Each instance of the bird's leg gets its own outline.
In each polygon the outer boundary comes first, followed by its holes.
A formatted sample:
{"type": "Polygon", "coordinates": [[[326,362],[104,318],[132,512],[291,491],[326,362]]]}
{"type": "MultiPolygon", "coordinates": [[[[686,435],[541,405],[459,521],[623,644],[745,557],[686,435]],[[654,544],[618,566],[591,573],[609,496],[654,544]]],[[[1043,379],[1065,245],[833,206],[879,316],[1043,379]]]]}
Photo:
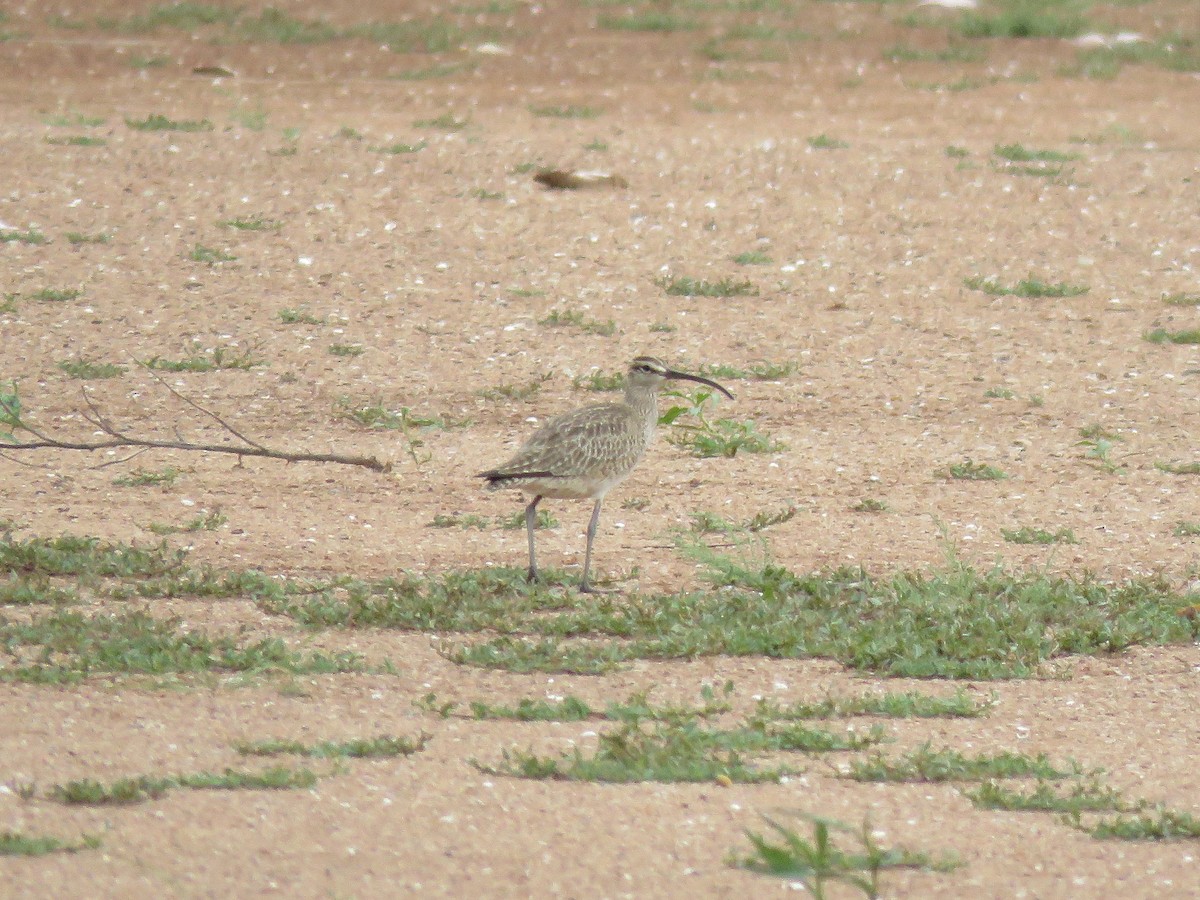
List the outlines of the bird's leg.
{"type": "Polygon", "coordinates": [[[526,508],[525,513],[528,536],[529,558],[528,581],[533,582],[538,581],[539,576],[536,564],[534,531],[536,526],[536,508],[542,497],[537,494],[526,508]]]}
{"type": "Polygon", "coordinates": [[[599,520],[602,502],[602,498],[597,498],[587,531],[587,538],[583,576],[578,589],[584,593],[605,593],[600,589],[596,588],[591,585],[589,580],[590,566],[593,544],[599,520]]]}

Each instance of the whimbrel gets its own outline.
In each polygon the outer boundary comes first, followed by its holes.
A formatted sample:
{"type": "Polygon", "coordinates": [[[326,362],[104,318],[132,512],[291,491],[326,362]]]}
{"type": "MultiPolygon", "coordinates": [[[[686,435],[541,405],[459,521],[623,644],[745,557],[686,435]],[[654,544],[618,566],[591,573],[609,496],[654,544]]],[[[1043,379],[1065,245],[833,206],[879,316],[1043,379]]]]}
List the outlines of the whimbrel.
{"type": "Polygon", "coordinates": [[[529,579],[538,580],[534,538],[537,505],[544,497],[558,499],[593,499],[595,503],[588,528],[584,566],[579,591],[595,592],[589,580],[591,554],[603,500],[607,493],[631,473],[653,439],[658,421],[657,391],[667,380],[688,380],[714,388],[733,400],[733,395],[718,383],[700,376],[672,370],[657,358],[639,355],[630,364],[623,402],[591,405],[555,417],[538,429],[510,460],[477,476],[486,479],[489,489],[516,488],[534,497],[525,510],[529,549],[529,579]]]}

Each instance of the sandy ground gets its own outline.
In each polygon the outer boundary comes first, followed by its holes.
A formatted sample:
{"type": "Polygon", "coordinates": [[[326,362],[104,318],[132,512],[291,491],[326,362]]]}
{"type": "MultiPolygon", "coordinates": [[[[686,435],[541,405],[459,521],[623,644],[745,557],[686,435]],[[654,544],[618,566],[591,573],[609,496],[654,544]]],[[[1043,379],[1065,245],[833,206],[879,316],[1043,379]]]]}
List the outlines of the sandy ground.
{"type": "MultiPolygon", "coordinates": [[[[1196,538],[1175,535],[1177,523],[1200,521],[1194,479],[1155,466],[1195,460],[1197,346],[1148,343],[1145,331],[1197,328],[1195,308],[1163,304],[1164,296],[1198,293],[1200,133],[1197,75],[1132,64],[1108,81],[1071,74],[1078,52],[1062,40],[982,40],[982,61],[888,60],[886,47],[945,48],[945,31],[904,26],[905,4],[795,3],[782,13],[698,12],[696,30],[640,34],[594,27],[625,7],[516,3],[477,8],[420,6],[474,31],[444,54],[399,54],[364,38],[303,45],[213,42],[214,31],[130,33],[94,25],[148,5],[31,2],[0,22],[1,223],[49,241],[1,244],[3,380],[17,380],[29,420],[59,435],[88,439],[81,388],[118,424],[137,434],[223,442],[228,437],[133,361],[248,348],[266,364],[247,370],[165,375],[168,384],[268,446],[380,457],[393,471],[162,451],[106,468],[122,454],[33,452],[0,456],[1,513],[17,537],[73,533],[151,544],[149,527],[219,510],[225,525],[171,539],[199,562],[292,575],[421,573],[525,561],[523,531],[429,528],[436,515],[506,516],[521,508],[516,495],[485,494],[471,474],[503,460],[538,419],[596,398],[571,381],[651,352],[682,368],[794,363],[795,372],[776,381],[736,381],[719,414],[750,420],[784,446],[774,453],[699,460],[662,441],[605,507],[594,564],[632,593],[695,585],[695,565],[671,549],[670,532],[704,509],[735,520],[796,506],[795,518],[767,532],[772,557],[798,572],[859,564],[878,574],[939,564],[950,547],[968,561],[1118,578],[1158,572],[1183,587],[1196,573],[1196,538]],[[337,412],[345,404],[406,408],[450,426],[422,431],[416,461],[397,432],[357,428],[337,412]],[[809,39],[731,44],[753,58],[713,61],[697,49],[732,26],[762,21],[805,31],[809,39]],[[625,177],[628,189],[549,192],[531,180],[539,166],[605,168],[625,177]],[[1056,179],[1014,172],[992,149],[1009,143],[1076,154],[1056,179]],[[963,285],[971,277],[1085,284],[1074,298],[996,297],[963,285]],[[659,278],[751,279],[757,294],[727,298],[666,296],[659,278]],[[1046,547],[1005,542],[1002,528],[1070,528],[1079,542],[1046,547]],[[169,488],[117,488],[113,477],[139,466],[182,470],[169,488]],[[213,123],[210,132],[139,132],[124,122],[154,114],[213,123]],[[128,366],[121,378],[78,382],[57,366],[73,358],[128,366]],[[937,473],[967,459],[1003,469],[1000,482],[950,481],[937,473]],[[1106,460],[1090,458],[1080,430],[1095,425],[1119,435],[1106,460]],[[541,323],[553,310],[615,325],[612,335],[541,323]],[[546,379],[529,399],[486,399],[484,390],[546,379]],[[595,118],[536,116],[542,106],[592,106],[595,118]],[[279,226],[242,232],[218,223],[255,215],[279,226]],[[305,310],[321,323],[282,324],[282,309],[305,310]],[[237,258],[211,264],[190,258],[198,246],[237,258]],[[50,143],[75,134],[104,139],[100,147],[50,143]],[[459,67],[444,77],[406,78],[435,64],[459,67]],[[109,243],[70,243],[68,232],[111,235],[109,243]],[[35,299],[43,289],[80,291],[66,302],[35,299]],[[864,498],[887,503],[885,515],[853,511],[864,498]],[[771,262],[740,266],[731,257],[754,250],[771,262]],[[455,130],[416,124],[446,115],[463,124],[455,130]],[[226,66],[235,77],[192,74],[197,66],[226,66]],[[425,146],[413,154],[376,152],[399,143],[425,146]],[[332,344],[361,346],[359,356],[331,355],[332,344]],[[821,134],[846,146],[812,147],[821,134]]],[[[952,693],[958,685],[867,680],[826,662],[734,659],[634,664],[606,678],[504,674],[452,666],[427,635],[349,630],[312,637],[240,600],[153,605],[214,629],[240,627],[392,659],[398,674],[165,687],[96,680],[61,690],[0,682],[0,830],[103,837],[97,851],[0,861],[0,895],[18,897],[741,896],[790,892],[789,885],[726,866],[764,815],[799,811],[874,824],[885,841],[962,858],[957,872],[887,875],[884,894],[895,897],[1191,897],[1200,892],[1196,842],[1101,843],[1046,816],[975,811],[955,786],[856,786],[813,761],[806,775],[772,786],[559,784],[485,776],[469,764],[518,745],[547,753],[590,741],[597,723],[528,725],[439,718],[412,705],[427,692],[461,703],[575,694],[598,706],[653,687],[656,699],[694,702],[702,686],[734,681],[739,706],[885,689],[952,693]],[[179,792],[137,807],[98,810],[19,800],[11,785],[238,766],[231,742],[276,737],[316,740],[426,732],[430,744],[410,760],[354,763],[309,791],[179,792]]],[[[1067,678],[963,686],[999,705],[983,720],[885,723],[899,751],[928,741],[972,751],[1022,750],[1104,767],[1114,787],[1199,815],[1196,646],[1074,661],[1067,678]]],[[[546,502],[561,527],[538,534],[543,563],[578,572],[589,505],[546,502]]],[[[1160,1],[1100,11],[1101,23],[1155,35],[1197,28],[1191,3],[1160,1]]],[[[289,15],[350,25],[394,16],[385,4],[283,4],[289,15]]]]}

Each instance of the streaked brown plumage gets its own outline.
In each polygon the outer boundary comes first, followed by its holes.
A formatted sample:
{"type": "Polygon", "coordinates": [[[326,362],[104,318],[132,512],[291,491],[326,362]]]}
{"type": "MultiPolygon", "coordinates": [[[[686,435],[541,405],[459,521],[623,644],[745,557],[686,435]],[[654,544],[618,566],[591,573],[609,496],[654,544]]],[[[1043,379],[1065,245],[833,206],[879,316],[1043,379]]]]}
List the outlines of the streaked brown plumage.
{"type": "Polygon", "coordinates": [[[623,402],[587,406],[556,417],[537,430],[510,460],[477,476],[487,480],[489,489],[516,488],[534,497],[525,509],[529,548],[529,578],[538,579],[534,541],[537,505],[543,497],[558,499],[593,499],[595,503],[588,528],[583,576],[578,589],[585,592],[595,591],[589,580],[591,554],[602,503],[607,492],[626,478],[641,460],[655,433],[658,418],[657,399],[659,389],[667,380],[689,380],[712,387],[732,399],[732,395],[722,386],[706,378],[670,369],[655,357],[639,356],[630,363],[623,402]]]}

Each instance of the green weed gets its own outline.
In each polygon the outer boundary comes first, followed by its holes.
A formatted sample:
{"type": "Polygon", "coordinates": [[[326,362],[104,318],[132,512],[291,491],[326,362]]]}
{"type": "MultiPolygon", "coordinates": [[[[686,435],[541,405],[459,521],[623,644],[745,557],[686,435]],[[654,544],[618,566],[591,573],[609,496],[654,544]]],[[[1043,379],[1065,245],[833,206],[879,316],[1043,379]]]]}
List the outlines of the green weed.
{"type": "Polygon", "coordinates": [[[283,224],[277,220],[272,220],[260,215],[255,215],[235,217],[217,222],[218,226],[235,229],[241,231],[254,231],[279,230],[283,224]]]}
{"type": "Polygon", "coordinates": [[[152,471],[138,469],[127,475],[119,476],[113,479],[113,485],[121,487],[160,486],[171,487],[179,477],[179,471],[173,467],[167,467],[162,470],[152,471]]]}
{"type": "Polygon", "coordinates": [[[356,344],[334,343],[329,346],[328,351],[333,356],[344,358],[351,358],[360,356],[365,352],[365,348],[361,345],[356,344]]]}
{"type": "Polygon", "coordinates": [[[936,473],[941,477],[954,480],[1003,480],[1009,476],[1001,470],[988,464],[977,463],[967,459],[960,463],[952,464],[936,473]]]}
{"type": "Polygon", "coordinates": [[[530,106],[530,112],[535,116],[540,117],[570,119],[591,119],[598,118],[603,112],[601,108],[584,105],[572,105],[560,105],[530,106]]]}
{"type": "Polygon", "coordinates": [[[317,776],[308,769],[292,769],[285,767],[276,767],[257,773],[248,773],[227,769],[222,773],[203,772],[163,777],[142,776],[118,780],[108,785],[88,778],[53,786],[46,796],[62,804],[95,806],[132,805],[159,798],[170,790],[183,788],[206,790],[265,790],[306,789],[316,784],[317,776]]]}
{"type": "Polygon", "coordinates": [[[1079,543],[1071,529],[1064,527],[1052,532],[1045,529],[1024,526],[1017,529],[1001,529],[1001,533],[1005,541],[1020,544],[1040,544],[1044,545],[1061,543],[1072,544],[1079,543]]]}
{"type": "Polygon", "coordinates": [[[915,869],[943,872],[951,871],[962,864],[950,856],[937,861],[927,854],[903,849],[883,849],[875,841],[870,823],[865,819],[861,828],[856,830],[840,822],[823,817],[802,815],[812,828],[812,839],[804,838],[796,831],[764,816],[777,842],[768,835],[747,830],[745,835],[754,849],[747,856],[730,858],[731,865],[765,875],[788,879],[800,885],[817,900],[825,900],[827,885],[842,884],[860,891],[868,898],[882,897],[880,879],[885,871],[895,869],[915,869]],[[835,831],[853,832],[863,849],[848,853],[836,846],[832,836],[835,831]]]}
{"type": "Polygon", "coordinates": [[[632,13],[618,16],[605,14],[598,17],[597,26],[604,29],[624,31],[647,32],[673,32],[694,30],[701,27],[701,23],[694,19],[682,17],[667,11],[649,10],[644,12],[632,13]]]}
{"type": "Polygon", "coordinates": [[[39,231],[34,227],[25,231],[15,230],[0,230],[0,243],[20,243],[32,245],[39,245],[47,243],[47,239],[44,234],[39,231]]]}
{"type": "Polygon", "coordinates": [[[732,257],[732,261],[739,265],[767,265],[772,263],[771,257],[766,253],[759,251],[748,251],[736,255],[732,257]]]}
{"type": "Polygon", "coordinates": [[[868,512],[873,513],[890,511],[889,505],[884,501],[873,498],[864,498],[849,509],[855,512],[868,512]]]}
{"type": "Polygon", "coordinates": [[[74,853],[87,849],[97,849],[100,845],[100,838],[86,834],[78,843],[69,843],[53,837],[31,836],[15,831],[0,831],[0,857],[25,857],[42,856],[58,852],[74,853]]]}
{"type": "Polygon", "coordinates": [[[127,369],[118,365],[107,363],[96,363],[81,357],[71,360],[63,360],[58,363],[58,368],[70,377],[83,380],[113,378],[124,374],[127,369]]]}
{"type": "Polygon", "coordinates": [[[412,755],[424,749],[431,737],[425,733],[415,738],[397,738],[388,735],[372,738],[337,741],[324,741],[311,744],[290,740],[241,741],[235,744],[234,748],[240,755],[259,756],[294,755],[312,758],[331,759],[393,758],[412,755]]]}
{"type": "Polygon", "coordinates": [[[321,325],[325,324],[325,320],[312,315],[307,309],[303,308],[284,308],[279,311],[280,320],[282,324],[298,324],[321,325]]]}
{"type": "Polygon", "coordinates": [[[88,244],[109,244],[112,238],[110,234],[104,233],[97,233],[89,234],[78,232],[67,232],[66,236],[68,241],[73,245],[88,244]]]}
{"type": "Polygon", "coordinates": [[[1181,475],[1195,475],[1200,474],[1200,462],[1174,463],[1156,462],[1154,467],[1158,470],[1168,474],[1181,475]]]}
{"type": "Polygon", "coordinates": [[[433,128],[453,132],[463,130],[469,123],[469,119],[459,119],[448,112],[434,118],[417,120],[413,122],[413,127],[429,129],[433,128]]]}
{"type": "Polygon", "coordinates": [[[200,373],[226,369],[247,370],[267,364],[264,360],[258,356],[252,347],[241,348],[221,346],[216,346],[206,353],[195,353],[180,360],[172,360],[157,356],[138,362],[150,369],[173,372],[189,372],[200,373]]]}
{"type": "Polygon", "coordinates": [[[66,289],[42,288],[29,296],[33,299],[48,302],[65,302],[77,299],[83,294],[82,290],[76,289],[66,289]]]}
{"type": "Polygon", "coordinates": [[[824,150],[844,149],[849,147],[848,143],[842,140],[831,137],[825,134],[820,134],[807,139],[808,146],[813,149],[824,150]]]}
{"type": "Polygon", "coordinates": [[[542,319],[538,320],[538,324],[553,327],[575,327],[587,333],[605,336],[612,336],[616,331],[616,324],[610,319],[603,322],[587,317],[581,310],[561,310],[555,309],[542,319]]]}
{"type": "Polygon", "coordinates": [[[1079,775],[1082,771],[1077,763],[1071,762],[1069,768],[1063,769],[1053,764],[1044,753],[1035,757],[1019,753],[1005,752],[967,756],[952,748],[933,750],[927,743],[913,751],[891,760],[877,753],[863,759],[851,761],[846,777],[852,780],[871,782],[909,783],[918,782],[978,781],[997,778],[1034,777],[1041,779],[1064,779],[1079,775]]]}
{"type": "Polygon", "coordinates": [[[671,296],[690,296],[723,297],[758,295],[758,289],[748,280],[738,281],[726,278],[713,282],[683,276],[674,278],[659,278],[655,283],[671,296]]]}
{"type": "Polygon", "coordinates": [[[200,244],[196,244],[190,253],[189,258],[194,261],[214,265],[218,263],[235,261],[239,258],[235,255],[219,249],[210,248],[200,244]]]}
{"type": "Polygon", "coordinates": [[[84,135],[72,135],[70,136],[45,136],[44,141],[48,144],[58,146],[71,146],[94,147],[106,146],[107,142],[105,139],[84,135]]]}
{"type": "Polygon", "coordinates": [[[1144,340],[1156,344],[1163,344],[1168,343],[1182,345],[1200,344],[1200,329],[1194,329],[1175,331],[1169,331],[1160,327],[1143,334],[1144,340]]]}
{"type": "Polygon", "coordinates": [[[190,133],[212,131],[214,126],[208,119],[194,120],[173,120],[160,114],[152,114],[141,120],[125,118],[125,124],[131,129],[138,131],[176,131],[190,133]]]}
{"type": "Polygon", "coordinates": [[[416,153],[424,149],[428,145],[424,140],[414,144],[410,143],[395,143],[390,145],[369,148],[374,152],[394,155],[411,154],[416,153]]]}
{"type": "Polygon", "coordinates": [[[1085,285],[1075,285],[1063,282],[1051,283],[1045,282],[1031,275],[1010,287],[1003,284],[997,280],[975,276],[964,278],[963,283],[965,287],[998,296],[1011,295],[1029,298],[1052,297],[1072,297],[1087,293],[1091,289],[1085,285]]]}

